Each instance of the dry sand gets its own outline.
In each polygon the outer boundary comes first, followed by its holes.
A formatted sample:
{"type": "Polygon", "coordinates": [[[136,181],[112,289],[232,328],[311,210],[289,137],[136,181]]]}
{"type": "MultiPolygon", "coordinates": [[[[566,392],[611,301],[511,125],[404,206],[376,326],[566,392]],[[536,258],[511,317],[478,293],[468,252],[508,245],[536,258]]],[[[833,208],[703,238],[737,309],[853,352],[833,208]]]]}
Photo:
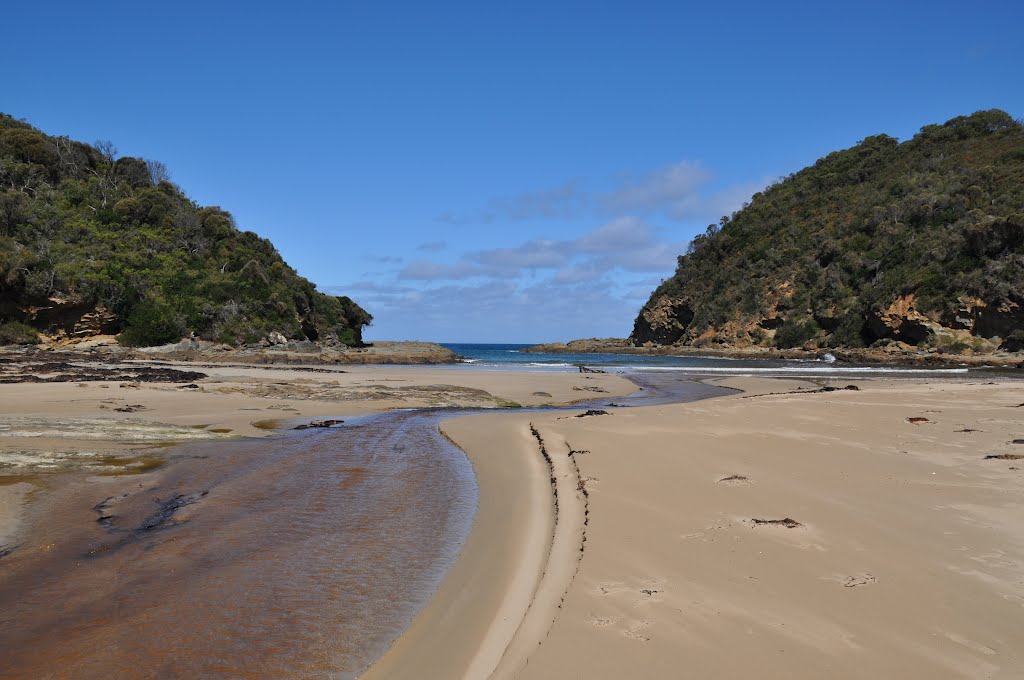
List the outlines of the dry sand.
{"type": "MultiPolygon", "coordinates": [[[[367,674],[366,678],[676,678],[892,678],[1024,678],[1024,460],[984,457],[1023,455],[1024,383],[860,381],[860,391],[770,395],[808,384],[791,381],[734,379],[723,382],[746,393],[690,404],[610,410],[612,414],[576,419],[563,412],[531,413],[507,409],[446,422],[443,431],[467,451],[479,479],[480,501],[472,532],[440,589],[408,631],[367,674]]],[[[619,376],[393,367],[348,367],[344,373],[218,366],[195,390],[164,384],[29,384],[0,386],[0,420],[43,419],[87,429],[92,421],[122,424],[123,440],[0,435],[0,456],[39,455],[63,446],[117,453],[150,451],[152,427],[213,436],[267,435],[270,423],[425,405],[500,406],[510,401],[531,405],[629,393],[633,387],[619,376]],[[138,403],[146,407],[130,414],[113,410],[138,403]]],[[[59,475],[7,465],[0,472],[0,545],[15,535],[20,509],[59,475]]]]}
{"type": "Polygon", "coordinates": [[[408,632],[366,676],[372,678],[627,678],[880,678],[1024,678],[1024,462],[985,455],[1024,455],[1024,406],[1024,384],[862,381],[860,391],[752,396],[793,386],[792,381],[728,380],[747,394],[690,404],[615,410],[611,415],[577,419],[554,413],[465,418],[444,424],[445,432],[468,451],[480,479],[480,509],[470,538],[441,590],[408,632]]]}
{"type": "Polygon", "coordinates": [[[160,464],[169,443],[241,436],[268,436],[277,427],[287,427],[310,419],[352,416],[391,409],[431,406],[461,406],[507,410],[511,407],[573,402],[598,396],[621,396],[636,390],[633,384],[617,375],[473,370],[456,367],[397,366],[295,367],[200,366],[192,363],[167,364],[187,370],[198,370],[209,376],[188,385],[139,382],[22,383],[0,385],[0,551],[13,540],[27,501],[62,480],[61,471],[95,470],[99,474],[138,473],[160,464]]]}

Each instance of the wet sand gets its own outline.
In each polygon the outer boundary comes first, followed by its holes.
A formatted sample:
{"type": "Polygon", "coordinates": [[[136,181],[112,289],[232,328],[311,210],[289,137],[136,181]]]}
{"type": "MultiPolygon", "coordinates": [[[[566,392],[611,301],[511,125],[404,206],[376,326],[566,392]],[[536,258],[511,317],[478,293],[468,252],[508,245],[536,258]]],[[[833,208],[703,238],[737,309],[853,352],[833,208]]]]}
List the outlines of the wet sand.
{"type": "Polygon", "coordinates": [[[859,381],[857,391],[812,392],[799,381],[728,379],[746,394],[687,404],[609,410],[611,414],[577,419],[554,413],[464,419],[444,424],[444,431],[468,451],[480,482],[481,510],[460,560],[468,559],[475,539],[487,544],[471,564],[457,562],[434,601],[367,677],[619,678],[624,677],[899,678],[1017,678],[1024,665],[1024,444],[1024,383],[859,381]],[[519,456],[519,493],[509,492],[509,458],[519,456]],[[803,394],[765,394],[803,387],[803,394]],[[485,515],[488,497],[500,510],[485,515]],[[477,586],[485,596],[465,596],[477,586]]]}
{"type": "MultiPolygon", "coordinates": [[[[505,410],[443,422],[442,432],[467,452],[479,487],[479,507],[460,554],[442,579],[435,595],[365,678],[679,677],[1017,678],[1024,660],[1024,457],[1024,387],[1022,382],[857,380],[858,391],[817,392],[821,383],[792,380],[729,379],[721,383],[745,392],[689,404],[607,408],[608,414],[577,418],[581,412],[505,410]]],[[[501,401],[545,403],[628,393],[632,388],[619,377],[400,368],[341,377],[267,375],[234,369],[186,400],[155,387],[146,392],[154,421],[264,434],[262,421],[364,413],[384,405],[428,405],[433,401],[495,406],[501,401]],[[357,400],[393,381],[404,387],[456,386],[386,393],[394,399],[357,400]]],[[[278,619],[284,637],[257,657],[276,673],[260,675],[258,663],[248,677],[314,676],[328,666],[301,668],[290,655],[310,639],[304,618],[324,609],[321,597],[278,619]]],[[[44,385],[33,403],[0,388],[0,401],[23,417],[47,412],[84,417],[96,415],[76,395],[99,396],[102,388],[44,385]]],[[[96,584],[96,601],[108,607],[100,631],[117,621],[121,570],[96,584]]],[[[221,572],[230,599],[241,599],[249,563],[243,570],[221,572]]],[[[188,636],[177,633],[167,658],[194,656],[188,636]]],[[[160,471],[103,479],[112,486],[167,475],[160,471]]],[[[184,621],[195,611],[187,602],[159,616],[184,621]]],[[[178,510],[191,522],[203,521],[203,501],[178,510]]],[[[16,541],[39,527],[23,514],[16,541]]],[[[170,571],[169,581],[188,592],[190,577],[170,571]]],[[[95,634],[84,623],[77,638],[85,650],[95,634]]],[[[224,538],[253,536],[252,528],[240,524],[224,538]]],[[[196,647],[210,659],[224,638],[196,647]]],[[[175,552],[174,543],[158,549],[193,560],[196,551],[175,552]]],[[[290,538],[277,542],[277,560],[293,545],[290,538]]],[[[47,494],[34,492],[28,508],[38,507],[47,494]]],[[[40,601],[58,617],[63,604],[40,601]]],[[[144,544],[129,545],[145,561],[144,544]]],[[[319,641],[328,650],[338,637],[319,641]]],[[[198,592],[217,592],[208,582],[198,592]]]]}
{"type": "Polygon", "coordinates": [[[467,458],[437,432],[445,409],[366,414],[392,407],[456,404],[505,410],[514,398],[529,402],[578,399],[580,394],[626,394],[634,387],[620,377],[467,372],[444,369],[365,369],[345,373],[225,368],[187,391],[176,385],[32,384],[1,387],[0,442],[0,525],[4,538],[0,570],[0,676],[15,678],[185,677],[355,677],[399,635],[437,587],[469,529],[476,503],[476,482],[467,458]],[[236,430],[267,436],[274,426],[287,428],[319,415],[343,416],[340,428],[283,429],[273,439],[236,438],[236,430]],[[165,448],[163,441],[217,439],[165,448]],[[110,406],[125,403],[134,407],[128,414],[110,406]]]}
{"type": "Polygon", "coordinates": [[[354,677],[400,633],[437,586],[469,528],[476,503],[475,479],[465,457],[437,432],[437,413],[407,411],[362,419],[347,427],[325,431],[289,432],[268,440],[182,446],[162,474],[99,479],[76,475],[35,502],[25,522],[30,529],[3,561],[0,588],[0,676],[7,678],[354,677]]]}

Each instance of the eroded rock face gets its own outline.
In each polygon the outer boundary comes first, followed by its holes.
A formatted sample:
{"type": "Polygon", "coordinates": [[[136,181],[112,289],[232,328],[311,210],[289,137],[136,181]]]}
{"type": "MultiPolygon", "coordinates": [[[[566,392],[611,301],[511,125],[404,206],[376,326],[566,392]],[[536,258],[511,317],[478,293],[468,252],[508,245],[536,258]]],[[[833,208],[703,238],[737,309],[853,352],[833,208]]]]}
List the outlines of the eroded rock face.
{"type": "Polygon", "coordinates": [[[1024,329],[1024,300],[1014,300],[1010,299],[996,305],[990,305],[980,310],[973,330],[975,335],[979,335],[986,338],[999,337],[1006,337],[1017,330],[1024,329]]]}
{"type": "Polygon", "coordinates": [[[917,345],[931,338],[941,326],[916,310],[916,297],[912,294],[899,297],[885,310],[868,316],[865,329],[868,341],[872,342],[883,339],[890,339],[910,345],[917,345]]]}
{"type": "Polygon", "coordinates": [[[114,334],[120,330],[120,320],[112,311],[102,306],[94,307],[82,304],[76,301],[57,298],[50,298],[45,305],[30,307],[24,310],[25,322],[37,329],[43,334],[55,339],[81,339],[95,336],[114,334]]]}
{"type": "Polygon", "coordinates": [[[686,301],[666,297],[662,297],[656,301],[654,305],[642,309],[635,322],[631,339],[635,345],[640,346],[647,343],[662,344],[673,344],[679,341],[685,333],[694,316],[694,311],[686,301]]]}
{"type": "Polygon", "coordinates": [[[998,303],[991,304],[975,297],[962,297],[958,299],[959,305],[954,311],[943,316],[942,323],[950,328],[966,330],[977,336],[988,338],[999,337],[1006,337],[1015,331],[1024,327],[1024,301],[1011,298],[998,303]]]}

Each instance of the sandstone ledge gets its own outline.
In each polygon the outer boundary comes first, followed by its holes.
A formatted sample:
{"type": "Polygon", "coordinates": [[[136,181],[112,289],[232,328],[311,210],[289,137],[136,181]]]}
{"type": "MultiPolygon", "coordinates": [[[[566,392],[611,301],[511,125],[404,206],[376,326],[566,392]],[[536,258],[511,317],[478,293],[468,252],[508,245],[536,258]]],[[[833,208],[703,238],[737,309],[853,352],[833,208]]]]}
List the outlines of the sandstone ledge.
{"type": "Polygon", "coordinates": [[[430,364],[457,364],[460,357],[449,349],[435,343],[382,341],[357,348],[338,346],[324,346],[316,343],[294,341],[272,346],[256,345],[236,347],[198,340],[183,340],[179,343],[147,348],[127,348],[120,346],[112,336],[101,336],[79,343],[65,343],[37,347],[9,348],[4,353],[45,355],[51,352],[101,360],[127,360],[131,359],[185,361],[222,364],[280,365],[430,364]]]}

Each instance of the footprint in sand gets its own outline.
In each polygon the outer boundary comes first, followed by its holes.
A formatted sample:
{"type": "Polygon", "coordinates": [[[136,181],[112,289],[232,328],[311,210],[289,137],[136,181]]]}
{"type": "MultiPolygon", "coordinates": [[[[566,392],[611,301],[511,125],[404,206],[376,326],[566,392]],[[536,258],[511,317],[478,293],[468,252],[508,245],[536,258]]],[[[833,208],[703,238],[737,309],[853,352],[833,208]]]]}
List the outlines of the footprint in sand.
{"type": "Polygon", "coordinates": [[[603,596],[608,595],[614,595],[629,590],[622,582],[606,582],[608,583],[599,584],[596,589],[596,593],[603,596]]]}
{"type": "Polygon", "coordinates": [[[868,573],[847,576],[841,579],[842,585],[847,588],[852,588],[865,585],[870,585],[876,583],[877,581],[876,577],[868,573]]]}
{"type": "Polygon", "coordinates": [[[664,589],[653,587],[647,587],[641,589],[639,592],[639,598],[634,600],[634,606],[637,607],[651,604],[660,603],[664,601],[663,597],[665,593],[664,589]]]}
{"type": "Polygon", "coordinates": [[[628,627],[623,633],[625,636],[645,643],[650,641],[652,639],[644,633],[644,630],[653,624],[653,621],[647,620],[642,620],[628,627]]]}
{"type": "Polygon", "coordinates": [[[976,652],[987,655],[993,655],[998,654],[996,650],[983,644],[968,639],[958,634],[948,631],[942,631],[944,636],[952,641],[964,646],[976,652]]]}
{"type": "Polygon", "coordinates": [[[600,617],[593,615],[587,621],[590,625],[599,628],[603,628],[611,626],[617,623],[621,619],[615,616],[607,617],[600,617]]]}
{"type": "Polygon", "coordinates": [[[749,523],[753,527],[780,527],[788,529],[793,529],[803,527],[803,524],[789,517],[779,519],[753,518],[744,521],[749,523]]]}
{"type": "Polygon", "coordinates": [[[680,535],[681,540],[699,540],[702,542],[707,542],[714,541],[716,537],[714,533],[719,532],[726,531],[732,526],[728,524],[726,525],[715,525],[707,526],[704,530],[687,534],[680,535]]]}
{"type": "Polygon", "coordinates": [[[595,593],[601,596],[612,596],[618,598],[617,596],[630,596],[633,607],[662,602],[665,591],[665,580],[656,578],[642,580],[631,586],[620,582],[606,582],[597,586],[595,593]]]}

